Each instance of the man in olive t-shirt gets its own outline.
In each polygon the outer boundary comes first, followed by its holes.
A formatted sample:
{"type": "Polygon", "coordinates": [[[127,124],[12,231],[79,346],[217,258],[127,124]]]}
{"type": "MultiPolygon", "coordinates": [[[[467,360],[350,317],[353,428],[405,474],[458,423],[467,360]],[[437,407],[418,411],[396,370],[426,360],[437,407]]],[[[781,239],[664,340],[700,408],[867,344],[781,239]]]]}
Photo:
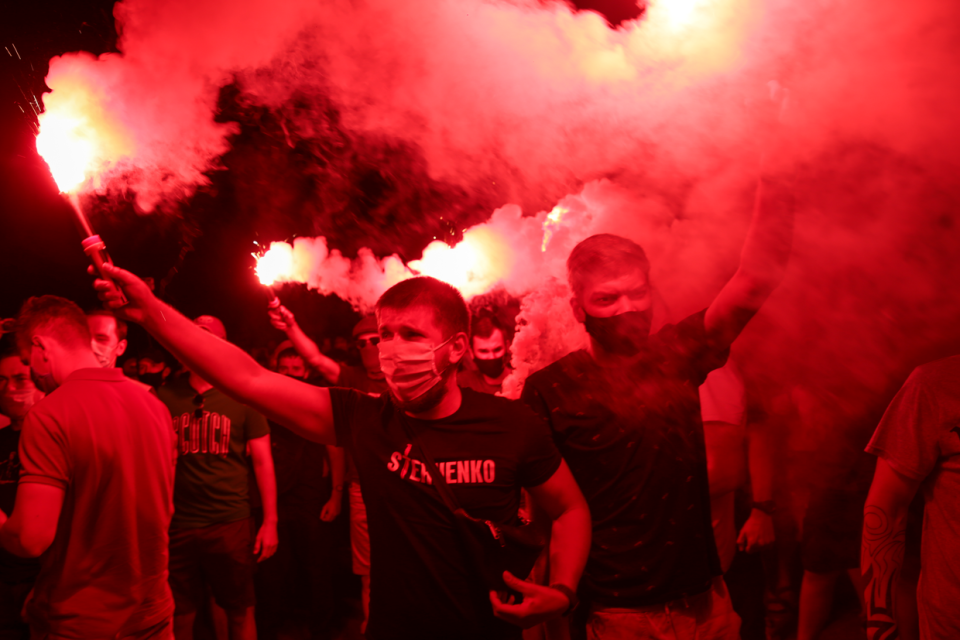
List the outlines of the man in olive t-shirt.
{"type": "MultiPolygon", "coordinates": [[[[208,585],[216,602],[226,612],[230,639],[255,638],[253,610],[255,599],[253,581],[254,557],[259,551],[261,560],[272,556],[277,546],[276,486],[267,421],[261,414],[231,399],[191,371],[188,376],[158,389],[158,396],[170,410],[177,439],[178,457],[174,489],[174,512],[170,533],[170,583],[176,606],[174,625],[178,640],[190,639],[196,612],[206,602],[208,585]],[[264,523],[256,534],[250,510],[248,448],[264,509],[264,523]]],[[[202,316],[194,322],[224,340],[226,333],[220,321],[210,316],[202,316]]]]}

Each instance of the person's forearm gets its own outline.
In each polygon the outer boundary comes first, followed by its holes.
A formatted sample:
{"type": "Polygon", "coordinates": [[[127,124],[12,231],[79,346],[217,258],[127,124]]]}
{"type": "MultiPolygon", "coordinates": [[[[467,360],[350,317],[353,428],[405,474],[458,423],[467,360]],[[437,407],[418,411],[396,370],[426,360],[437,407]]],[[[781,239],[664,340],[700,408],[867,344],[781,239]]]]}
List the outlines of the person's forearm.
{"type": "Polygon", "coordinates": [[[773,499],[773,481],[775,464],[773,441],[767,423],[756,425],[748,425],[747,435],[748,443],[748,466],[754,502],[766,502],[773,499]]]}
{"type": "Polygon", "coordinates": [[[760,298],[759,303],[766,299],[784,277],[791,253],[793,233],[794,209],[794,199],[788,184],[761,176],[757,186],[753,216],[742,251],[737,275],[749,282],[754,296],[760,298]]]}
{"type": "Polygon", "coordinates": [[[317,346],[303,331],[296,322],[288,325],[286,333],[293,345],[295,350],[302,356],[309,365],[315,369],[331,384],[336,384],[340,374],[340,364],[324,355],[317,346]]]}
{"type": "Polygon", "coordinates": [[[562,583],[575,591],[588,558],[591,539],[591,519],[589,510],[584,502],[582,507],[571,507],[553,521],[549,551],[550,563],[550,571],[549,584],[562,583]]]}
{"type": "Polygon", "coordinates": [[[255,477],[260,494],[264,518],[264,522],[277,523],[277,501],[275,472],[272,458],[269,454],[255,459],[253,465],[255,477]]]}
{"type": "Polygon", "coordinates": [[[327,446],[328,457],[330,462],[331,482],[333,490],[343,492],[346,464],[345,452],[343,448],[330,445],[327,446]]]}
{"type": "Polygon", "coordinates": [[[898,637],[895,614],[897,585],[904,556],[907,508],[878,503],[868,499],[864,512],[864,524],[861,551],[861,567],[867,618],[867,635],[870,640],[892,640],[898,637]]]}

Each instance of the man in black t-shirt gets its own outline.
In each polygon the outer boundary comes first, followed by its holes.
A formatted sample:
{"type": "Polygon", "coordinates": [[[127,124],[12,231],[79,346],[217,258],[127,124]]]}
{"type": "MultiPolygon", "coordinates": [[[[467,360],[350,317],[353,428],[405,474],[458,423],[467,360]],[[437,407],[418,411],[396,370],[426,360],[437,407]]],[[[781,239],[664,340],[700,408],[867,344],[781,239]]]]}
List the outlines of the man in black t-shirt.
{"type": "MultiPolygon", "coordinates": [[[[198,610],[206,605],[209,590],[215,602],[225,611],[229,640],[248,640],[256,637],[254,614],[255,595],[253,578],[256,561],[271,557],[277,548],[276,483],[267,421],[261,414],[229,397],[191,369],[187,375],[159,388],[157,394],[169,411],[177,438],[177,461],[173,500],[174,512],[170,525],[169,580],[175,603],[174,632],[179,640],[190,640],[198,610]],[[252,466],[262,502],[264,517],[259,529],[255,528],[248,491],[250,466],[252,466]]],[[[192,326],[226,345],[226,331],[219,319],[200,315],[192,326]]]]}
{"type": "MultiPolygon", "coordinates": [[[[376,318],[371,315],[364,316],[353,328],[352,334],[361,357],[362,366],[350,366],[339,362],[323,354],[314,341],[307,336],[297,322],[294,314],[281,305],[268,311],[272,325],[286,334],[291,343],[307,364],[314,368],[329,384],[344,388],[354,389],[373,396],[381,396],[388,392],[386,380],[380,366],[378,345],[380,340],[376,318]]],[[[353,458],[347,454],[345,458],[346,466],[343,484],[348,492],[350,515],[350,536],[353,573],[361,577],[361,599],[363,615],[361,633],[365,632],[369,616],[370,584],[370,550],[366,511],[353,458]]],[[[338,446],[330,449],[342,451],[338,446]]]]}
{"type": "MultiPolygon", "coordinates": [[[[338,599],[334,592],[334,555],[337,531],[334,522],[341,510],[344,469],[344,451],[337,447],[329,447],[306,440],[281,425],[270,421],[270,440],[276,475],[278,548],[274,556],[260,564],[255,576],[258,637],[267,639],[275,638],[283,627],[308,626],[312,638],[325,638],[331,635],[337,613],[338,599]]],[[[307,369],[302,357],[290,347],[278,353],[276,372],[298,380],[307,380],[307,369]]],[[[251,497],[256,508],[261,506],[256,485],[251,483],[251,497]]]]}
{"type": "Polygon", "coordinates": [[[635,242],[607,233],[587,238],[573,249],[567,263],[574,313],[590,335],[589,348],[572,353],[529,377],[521,397],[549,421],[556,441],[589,503],[593,520],[592,546],[582,588],[592,605],[587,631],[589,638],[660,638],[652,629],[666,625],[680,638],[739,638],[739,623],[723,584],[711,523],[706,460],[698,390],[709,372],[725,363],[729,346],[779,282],[790,254],[791,224],[778,208],[760,208],[755,215],[739,271],[708,308],[650,335],[652,303],[647,257],[635,242]]]}
{"type": "Polygon", "coordinates": [[[304,437],[320,443],[345,445],[355,458],[368,511],[371,546],[371,602],[367,638],[475,639],[520,638],[520,629],[503,621],[527,627],[560,615],[576,604],[574,592],[589,548],[590,522],[585,502],[542,421],[520,403],[459,389],[454,370],[466,353],[470,314],[457,289],[432,278],[411,278],[392,287],[377,302],[381,362],[391,394],[376,399],[353,390],[317,388],[266,370],[237,348],[206,333],[156,298],[137,276],[116,267],[106,267],[130,302],[121,308],[115,286],[104,279],[94,283],[102,299],[126,319],[139,322],[197,374],[304,437]],[[520,489],[525,487],[552,521],[550,586],[534,585],[504,571],[503,584],[524,596],[519,604],[485,585],[475,557],[468,555],[453,517],[424,468],[425,456],[418,439],[438,464],[453,494],[470,515],[503,524],[517,524],[520,489]]]}

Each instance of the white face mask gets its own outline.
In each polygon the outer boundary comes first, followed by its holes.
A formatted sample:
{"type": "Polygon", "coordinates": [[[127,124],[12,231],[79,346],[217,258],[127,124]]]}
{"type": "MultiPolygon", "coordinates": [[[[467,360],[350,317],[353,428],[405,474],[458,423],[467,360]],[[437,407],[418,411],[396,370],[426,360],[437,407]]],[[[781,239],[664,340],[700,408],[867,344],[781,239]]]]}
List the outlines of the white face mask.
{"type": "Polygon", "coordinates": [[[114,365],[116,357],[116,353],[118,345],[112,349],[94,340],[91,343],[92,349],[101,367],[111,367],[114,365]]]}
{"type": "Polygon", "coordinates": [[[422,396],[442,380],[441,372],[437,368],[434,355],[437,350],[451,341],[454,335],[435,347],[431,343],[407,341],[397,338],[380,342],[379,347],[380,364],[388,385],[395,396],[402,402],[411,402],[422,396]]]}

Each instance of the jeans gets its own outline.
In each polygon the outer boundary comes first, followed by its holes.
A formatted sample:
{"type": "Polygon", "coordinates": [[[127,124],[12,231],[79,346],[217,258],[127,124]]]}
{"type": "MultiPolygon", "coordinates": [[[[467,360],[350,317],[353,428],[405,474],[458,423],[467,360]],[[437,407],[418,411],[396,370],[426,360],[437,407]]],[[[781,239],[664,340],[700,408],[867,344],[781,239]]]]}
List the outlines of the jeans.
{"type": "Polygon", "coordinates": [[[587,623],[587,640],[739,640],[740,618],[733,610],[730,597],[722,578],[716,577],[711,590],[691,597],[662,604],[638,608],[623,608],[595,607],[591,610],[587,623]]]}

